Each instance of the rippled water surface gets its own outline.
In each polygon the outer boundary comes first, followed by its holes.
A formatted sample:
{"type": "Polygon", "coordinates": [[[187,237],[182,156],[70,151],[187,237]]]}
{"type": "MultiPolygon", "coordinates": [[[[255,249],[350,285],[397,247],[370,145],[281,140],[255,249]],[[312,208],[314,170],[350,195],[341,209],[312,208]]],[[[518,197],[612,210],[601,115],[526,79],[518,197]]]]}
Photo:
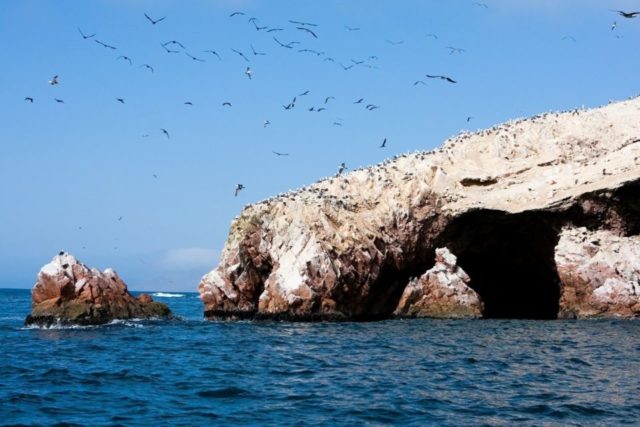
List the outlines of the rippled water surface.
{"type": "Polygon", "coordinates": [[[28,290],[0,290],[0,424],[49,425],[59,423],[83,425],[234,425],[259,424],[312,425],[484,425],[595,425],[636,424],[640,418],[640,321],[448,321],[426,320],[312,324],[267,322],[209,323],[202,320],[202,307],[196,294],[157,296],[183,318],[168,322],[123,322],[96,328],[39,330],[21,327],[30,306],[28,290]]]}

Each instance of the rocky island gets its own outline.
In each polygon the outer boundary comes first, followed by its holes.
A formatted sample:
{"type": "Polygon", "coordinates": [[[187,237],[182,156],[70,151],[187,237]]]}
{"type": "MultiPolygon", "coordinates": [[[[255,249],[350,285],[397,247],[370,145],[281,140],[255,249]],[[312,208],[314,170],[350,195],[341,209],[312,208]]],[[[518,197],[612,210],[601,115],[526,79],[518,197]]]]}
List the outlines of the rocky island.
{"type": "Polygon", "coordinates": [[[154,302],[149,295],[143,294],[135,298],[128,291],[127,286],[113,269],[107,269],[101,272],[96,269],[91,269],[81,263],[73,256],[65,252],[60,252],[51,262],[42,267],[38,275],[37,281],[32,290],[32,311],[25,321],[26,326],[34,325],[48,327],[55,324],[70,325],[97,325],[107,323],[115,319],[133,319],[165,318],[171,315],[169,308],[163,303],[154,302]]]}
{"type": "Polygon", "coordinates": [[[203,277],[198,287],[208,319],[265,318],[299,320],[367,320],[394,317],[471,317],[552,319],[557,318],[634,317],[640,315],[640,97],[594,109],[549,113],[503,124],[475,133],[463,133],[446,141],[440,149],[397,156],[378,165],[320,181],[316,184],[246,207],[233,222],[218,267],[203,277]]]}

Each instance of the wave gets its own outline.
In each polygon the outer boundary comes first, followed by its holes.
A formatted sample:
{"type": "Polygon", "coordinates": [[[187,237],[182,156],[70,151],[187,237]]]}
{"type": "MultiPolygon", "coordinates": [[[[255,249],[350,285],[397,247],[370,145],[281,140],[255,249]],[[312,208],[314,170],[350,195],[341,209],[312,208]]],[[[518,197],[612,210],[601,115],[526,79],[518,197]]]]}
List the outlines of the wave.
{"type": "Polygon", "coordinates": [[[172,293],[156,292],[158,293],[153,293],[152,296],[166,298],[178,298],[186,296],[184,294],[172,293]]]}

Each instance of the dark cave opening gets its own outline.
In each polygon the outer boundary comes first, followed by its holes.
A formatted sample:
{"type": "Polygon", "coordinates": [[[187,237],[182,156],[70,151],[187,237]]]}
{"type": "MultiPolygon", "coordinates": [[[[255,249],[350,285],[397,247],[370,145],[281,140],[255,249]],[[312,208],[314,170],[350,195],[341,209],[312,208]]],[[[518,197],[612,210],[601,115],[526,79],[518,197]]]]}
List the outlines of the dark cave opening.
{"type": "Polygon", "coordinates": [[[559,306],[559,283],[554,258],[554,248],[557,243],[559,230],[550,215],[542,212],[511,214],[495,211],[478,210],[464,215],[449,224],[438,246],[447,246],[458,258],[458,265],[468,273],[471,278],[470,286],[479,294],[485,306],[483,316],[489,318],[535,319],[556,319],[559,306]]]}

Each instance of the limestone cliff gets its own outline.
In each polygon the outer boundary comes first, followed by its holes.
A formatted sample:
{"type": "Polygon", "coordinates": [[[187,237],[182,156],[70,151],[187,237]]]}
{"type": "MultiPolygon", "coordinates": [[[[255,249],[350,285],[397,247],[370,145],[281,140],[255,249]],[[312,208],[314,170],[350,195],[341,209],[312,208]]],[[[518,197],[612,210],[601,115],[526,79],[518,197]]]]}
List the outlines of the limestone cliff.
{"type": "Polygon", "coordinates": [[[458,257],[457,264],[469,274],[469,285],[480,297],[485,317],[555,318],[560,310],[560,283],[553,254],[563,227],[572,226],[606,230],[623,237],[640,233],[640,97],[596,109],[544,114],[529,119],[512,121],[477,133],[464,133],[446,141],[441,149],[398,156],[379,165],[335,177],[245,208],[232,224],[218,267],[203,277],[199,287],[207,318],[370,319],[389,317],[395,312],[410,278],[421,276],[434,265],[435,249],[445,247],[458,257]]]}

